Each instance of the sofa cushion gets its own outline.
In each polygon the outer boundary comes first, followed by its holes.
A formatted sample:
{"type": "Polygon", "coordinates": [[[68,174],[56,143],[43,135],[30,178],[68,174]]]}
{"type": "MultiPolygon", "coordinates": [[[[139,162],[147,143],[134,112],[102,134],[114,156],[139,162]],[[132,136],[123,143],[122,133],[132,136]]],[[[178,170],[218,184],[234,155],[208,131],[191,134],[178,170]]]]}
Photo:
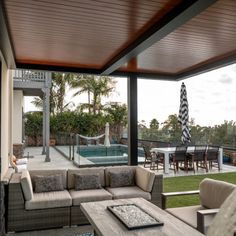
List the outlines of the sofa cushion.
{"type": "Polygon", "coordinates": [[[110,181],[110,187],[113,188],[118,187],[133,186],[134,184],[134,170],[130,169],[126,169],[128,170],[121,170],[117,171],[113,170],[109,171],[110,181]]]}
{"type": "Polygon", "coordinates": [[[62,174],[63,180],[63,186],[65,190],[67,187],[67,171],[66,169],[60,170],[61,169],[56,169],[54,170],[31,170],[29,171],[31,178],[33,186],[33,189],[35,189],[34,177],[35,175],[37,176],[41,175],[42,176],[46,176],[58,174],[62,174]]]}
{"type": "Polygon", "coordinates": [[[28,171],[26,170],[24,170],[21,175],[21,185],[23,192],[25,200],[31,200],[33,197],[33,189],[31,179],[28,171]]]}
{"type": "Polygon", "coordinates": [[[63,183],[63,178],[61,174],[57,174],[55,175],[43,176],[39,176],[35,175],[34,178],[35,187],[34,192],[37,193],[43,192],[58,191],[62,191],[64,190],[63,183]]]}
{"type": "Polygon", "coordinates": [[[75,190],[79,190],[96,189],[100,189],[101,187],[100,178],[99,174],[75,174],[75,190]]]}
{"type": "Polygon", "coordinates": [[[72,200],[70,195],[68,191],[66,190],[62,191],[47,192],[39,193],[34,193],[34,195],[33,199],[30,200],[25,202],[25,208],[28,210],[43,209],[52,208],[67,207],[72,205],[72,200]]]}
{"type": "Polygon", "coordinates": [[[153,184],[155,177],[155,173],[143,168],[143,167],[138,166],[136,169],[136,176],[135,174],[136,185],[141,188],[141,189],[145,191],[150,192],[152,191],[153,184]]]}
{"type": "Polygon", "coordinates": [[[151,194],[148,192],[143,191],[143,190],[136,186],[130,186],[128,187],[123,187],[113,188],[107,187],[106,190],[110,192],[112,195],[114,200],[115,199],[132,198],[137,197],[141,197],[147,200],[151,200],[151,194]]]}
{"type": "Polygon", "coordinates": [[[236,185],[232,184],[222,181],[205,178],[200,184],[199,190],[200,188],[200,192],[199,194],[201,203],[204,207],[213,209],[215,208],[219,208],[229,195],[236,189],[236,185]]]}
{"type": "Polygon", "coordinates": [[[102,201],[103,200],[110,200],[112,199],[112,195],[107,191],[104,189],[94,189],[86,190],[76,191],[72,189],[70,190],[69,191],[72,198],[72,205],[79,205],[84,202],[102,201]]]}
{"type": "Polygon", "coordinates": [[[110,185],[110,174],[109,174],[112,170],[113,174],[115,171],[116,173],[126,170],[130,170],[134,172],[135,174],[136,166],[112,166],[114,167],[109,167],[105,168],[105,176],[106,186],[109,187],[110,185]]]}
{"type": "MultiPolygon", "coordinates": [[[[205,208],[200,205],[197,205],[195,206],[180,207],[174,208],[167,208],[166,211],[183,221],[189,225],[195,228],[197,228],[197,211],[205,209],[205,208]]],[[[213,215],[212,218],[214,217],[213,215]]]]}
{"type": "Polygon", "coordinates": [[[77,174],[99,174],[100,178],[100,182],[102,187],[104,187],[105,186],[104,167],[92,167],[90,168],[69,169],[68,172],[68,179],[67,185],[68,183],[68,189],[74,189],[75,184],[75,180],[74,175],[77,174]]]}

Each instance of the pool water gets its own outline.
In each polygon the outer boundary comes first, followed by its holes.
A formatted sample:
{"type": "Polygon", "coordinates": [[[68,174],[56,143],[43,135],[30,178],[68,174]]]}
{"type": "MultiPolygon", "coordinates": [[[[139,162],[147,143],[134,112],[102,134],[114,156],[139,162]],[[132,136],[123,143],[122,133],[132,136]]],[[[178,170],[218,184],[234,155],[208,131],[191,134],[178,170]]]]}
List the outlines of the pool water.
{"type": "MultiPolygon", "coordinates": [[[[78,146],[77,151],[78,154],[83,157],[96,164],[112,164],[116,163],[121,164],[126,164],[128,161],[128,147],[125,145],[114,144],[109,147],[107,147],[100,145],[92,145],[88,146],[82,145],[78,146]]],[[[144,161],[144,152],[142,148],[138,149],[138,159],[139,163],[144,161]]]]}

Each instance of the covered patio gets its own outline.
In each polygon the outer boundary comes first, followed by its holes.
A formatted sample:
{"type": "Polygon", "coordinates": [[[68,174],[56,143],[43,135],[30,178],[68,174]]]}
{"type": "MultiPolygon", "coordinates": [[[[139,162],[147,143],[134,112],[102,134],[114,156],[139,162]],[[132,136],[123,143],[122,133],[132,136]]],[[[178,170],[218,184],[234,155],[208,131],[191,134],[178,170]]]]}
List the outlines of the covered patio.
{"type": "MultiPolygon", "coordinates": [[[[179,81],[218,68],[232,64],[236,62],[236,30],[235,26],[236,16],[236,2],[229,0],[196,0],[186,1],[182,0],[122,1],[111,2],[107,0],[89,1],[72,0],[68,1],[58,0],[2,0],[0,4],[0,61],[1,69],[0,73],[1,81],[1,121],[0,125],[1,135],[1,191],[6,191],[8,180],[6,176],[9,169],[9,156],[13,155],[12,116],[13,83],[11,79],[11,69],[16,69],[67,72],[128,77],[128,165],[133,166],[138,165],[137,100],[137,82],[139,78],[169,81],[179,81]]],[[[0,233],[4,234],[4,211],[1,211],[1,226],[0,233]]],[[[1,206],[4,205],[4,194],[1,194],[1,206]]]]}

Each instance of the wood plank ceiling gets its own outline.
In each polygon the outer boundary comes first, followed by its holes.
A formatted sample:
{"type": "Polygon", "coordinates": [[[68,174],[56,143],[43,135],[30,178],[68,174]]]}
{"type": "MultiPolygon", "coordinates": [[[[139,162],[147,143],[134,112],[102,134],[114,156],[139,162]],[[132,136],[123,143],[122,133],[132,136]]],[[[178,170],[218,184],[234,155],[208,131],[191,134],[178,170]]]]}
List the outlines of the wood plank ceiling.
{"type": "MultiPolygon", "coordinates": [[[[118,0],[114,1],[108,0],[66,0],[4,0],[4,9],[14,52],[16,64],[20,67],[24,65],[38,65],[55,66],[65,68],[70,72],[70,68],[100,70],[116,55],[132,43],[154,23],[159,21],[170,11],[183,2],[183,0],[118,0]]],[[[164,75],[177,76],[208,64],[236,54],[236,46],[235,42],[236,36],[236,1],[228,0],[219,0],[205,10],[157,42],[137,56],[135,67],[128,63],[122,66],[118,71],[145,73],[152,73],[158,75],[164,75]]]]}

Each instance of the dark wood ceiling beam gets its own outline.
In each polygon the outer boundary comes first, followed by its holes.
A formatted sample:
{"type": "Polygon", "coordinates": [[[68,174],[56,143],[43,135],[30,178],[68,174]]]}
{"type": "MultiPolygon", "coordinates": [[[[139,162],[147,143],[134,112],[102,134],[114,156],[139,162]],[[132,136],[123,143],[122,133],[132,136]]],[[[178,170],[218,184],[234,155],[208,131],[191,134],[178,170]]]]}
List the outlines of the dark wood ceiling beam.
{"type": "MultiPolygon", "coordinates": [[[[102,71],[98,69],[81,68],[77,67],[60,66],[56,66],[47,64],[36,64],[20,63],[16,63],[16,68],[19,69],[37,70],[48,71],[62,72],[71,73],[92,74],[96,75],[100,75],[102,71]]],[[[152,79],[170,81],[175,81],[176,79],[175,75],[170,75],[158,73],[144,72],[133,72],[119,71],[115,71],[109,75],[119,77],[125,77],[136,76],[139,78],[148,79],[152,79]]]]}
{"type": "Polygon", "coordinates": [[[181,73],[177,75],[176,76],[176,80],[178,81],[202,74],[203,73],[209,72],[213,70],[214,70],[227,66],[231,65],[235,63],[236,63],[236,54],[235,54],[223,58],[216,61],[207,63],[189,71],[181,73]]]}
{"type": "Polygon", "coordinates": [[[114,57],[106,64],[102,70],[102,75],[109,75],[127,62],[131,59],[135,57],[148,48],[185,23],[192,18],[197,15],[208,7],[212,4],[218,0],[187,0],[184,1],[164,16],[161,20],[157,22],[148,29],[133,42],[114,57]]]}
{"type": "Polygon", "coordinates": [[[0,1],[0,51],[2,54],[7,65],[7,67],[12,69],[15,68],[15,60],[14,53],[10,38],[8,31],[8,29],[5,14],[4,10],[3,3],[4,2],[0,1]]]}
{"type": "Polygon", "coordinates": [[[64,66],[60,66],[48,64],[38,64],[24,63],[20,63],[16,62],[16,68],[19,69],[37,70],[47,71],[58,72],[74,73],[89,74],[93,74],[100,75],[101,71],[102,70],[96,69],[84,68],[74,67],[64,66]]]}

